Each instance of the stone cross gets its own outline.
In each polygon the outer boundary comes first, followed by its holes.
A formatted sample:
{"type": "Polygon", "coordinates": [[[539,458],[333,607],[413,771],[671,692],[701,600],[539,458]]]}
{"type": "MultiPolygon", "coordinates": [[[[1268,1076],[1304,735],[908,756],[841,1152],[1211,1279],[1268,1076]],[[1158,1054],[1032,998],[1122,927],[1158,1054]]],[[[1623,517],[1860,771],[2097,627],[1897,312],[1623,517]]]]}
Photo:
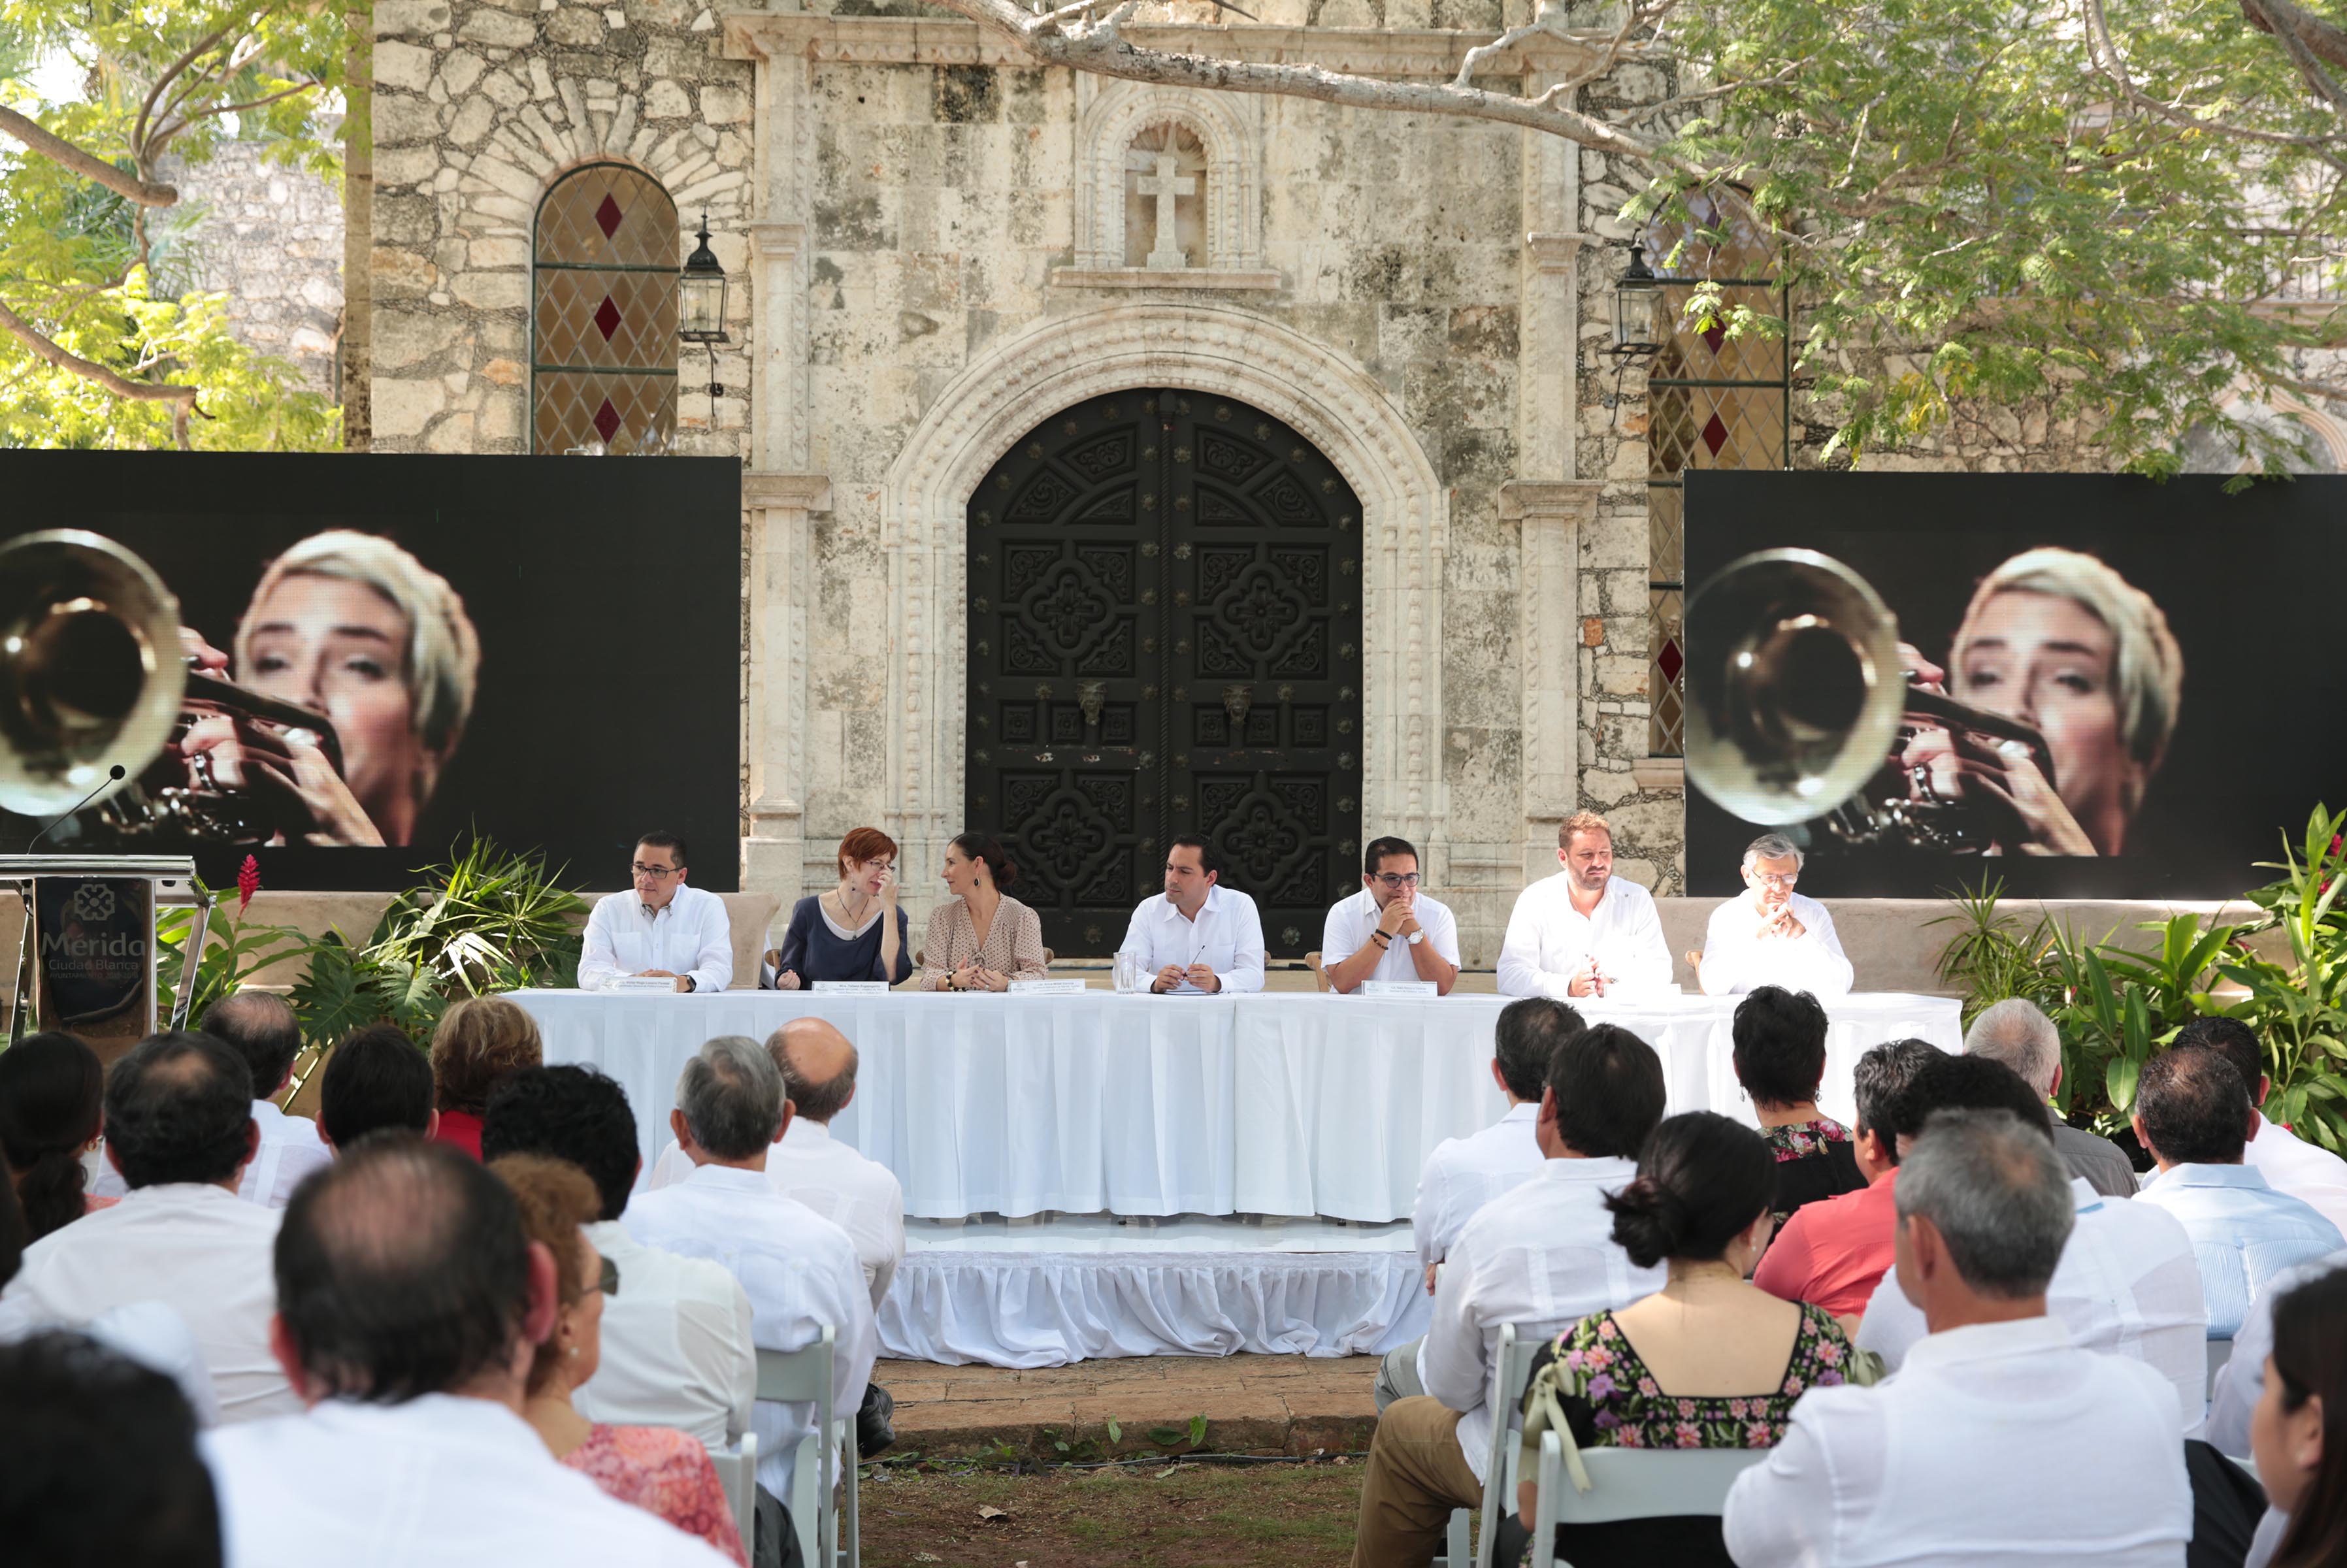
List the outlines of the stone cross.
{"type": "Polygon", "coordinates": [[[1154,157],[1154,176],[1145,175],[1137,181],[1138,194],[1156,197],[1155,246],[1146,256],[1146,266],[1154,269],[1182,269],[1188,265],[1187,254],[1174,243],[1176,231],[1175,197],[1195,193],[1198,185],[1194,177],[1176,175],[1177,159],[1172,152],[1159,152],[1154,157]]]}

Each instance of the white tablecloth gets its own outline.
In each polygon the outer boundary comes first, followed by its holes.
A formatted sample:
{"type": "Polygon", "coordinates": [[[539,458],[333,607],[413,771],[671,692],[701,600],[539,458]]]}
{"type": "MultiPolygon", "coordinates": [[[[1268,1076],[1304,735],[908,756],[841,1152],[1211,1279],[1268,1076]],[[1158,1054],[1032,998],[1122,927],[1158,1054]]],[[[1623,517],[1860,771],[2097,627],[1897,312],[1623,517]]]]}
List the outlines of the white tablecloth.
{"type": "MultiPolygon", "coordinates": [[[[1489,1070],[1500,996],[1373,999],[1289,991],[1232,998],[1121,996],[1103,989],[1050,998],[899,992],[876,995],[733,991],[712,996],[528,991],[515,996],[541,1023],[548,1061],[592,1063],[621,1082],[633,1106],[647,1167],[665,1140],[677,1073],[705,1040],[725,1033],[761,1039],[794,1017],[825,1017],[857,1045],[861,1059],[856,1096],[832,1131],[900,1176],[909,1215],[952,1219],[978,1214],[1307,1214],[1381,1223],[1409,1217],[1422,1160],[1439,1142],[1490,1125],[1504,1108],[1489,1070]]],[[[1585,1016],[1630,1027],[1664,1057],[1672,1112],[1707,1108],[1751,1121],[1729,1062],[1732,999],[1690,998],[1584,1006],[1585,1016]]],[[[1885,1040],[1913,1034],[1951,1051],[1961,1044],[1955,999],[1870,993],[1833,1002],[1822,1110],[1848,1122],[1851,1067],[1860,1051],[1885,1040]]]]}

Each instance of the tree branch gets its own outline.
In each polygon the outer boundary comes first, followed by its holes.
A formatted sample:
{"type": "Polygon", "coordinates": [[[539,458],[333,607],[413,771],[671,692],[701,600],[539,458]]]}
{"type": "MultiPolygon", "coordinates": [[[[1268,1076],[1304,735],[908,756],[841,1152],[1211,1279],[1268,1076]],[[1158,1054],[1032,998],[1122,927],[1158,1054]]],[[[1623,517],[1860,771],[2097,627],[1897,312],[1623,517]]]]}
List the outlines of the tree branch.
{"type": "Polygon", "coordinates": [[[2322,67],[2322,62],[2347,67],[2347,33],[2305,12],[2287,0],[2239,0],[2241,10],[2250,23],[2275,36],[2296,65],[2310,87],[2337,113],[2347,114],[2347,91],[2322,67]]]}
{"type": "Polygon", "coordinates": [[[0,106],[0,129],[35,151],[78,175],[101,185],[142,208],[173,206],[179,197],[174,186],[147,181],[60,138],[27,117],[0,106]]]}
{"type": "MultiPolygon", "coordinates": [[[[2108,25],[2104,0],[2080,0],[2090,60],[2098,73],[2113,84],[2126,100],[2158,118],[2190,129],[2217,133],[2239,139],[2311,149],[2335,164],[2338,160],[2328,148],[2339,139],[2338,135],[2311,136],[2266,131],[2198,115],[2178,104],[2162,102],[2143,92],[2134,79],[2108,25]]],[[[2244,0],[2245,7],[2256,0],[2244,0]]]]}
{"type": "Polygon", "coordinates": [[[207,35],[199,40],[161,73],[150,87],[135,119],[131,140],[134,148],[143,144],[148,126],[156,105],[168,87],[200,56],[217,45],[227,33],[222,29],[207,35]]]}
{"type": "Polygon", "coordinates": [[[196,403],[200,392],[196,386],[129,381],[109,368],[79,357],[46,337],[6,305],[0,302],[0,328],[16,337],[33,354],[56,367],[89,381],[124,400],[168,403],[174,405],[173,425],[175,440],[180,450],[192,450],[188,435],[188,415],[201,413],[196,403]]]}

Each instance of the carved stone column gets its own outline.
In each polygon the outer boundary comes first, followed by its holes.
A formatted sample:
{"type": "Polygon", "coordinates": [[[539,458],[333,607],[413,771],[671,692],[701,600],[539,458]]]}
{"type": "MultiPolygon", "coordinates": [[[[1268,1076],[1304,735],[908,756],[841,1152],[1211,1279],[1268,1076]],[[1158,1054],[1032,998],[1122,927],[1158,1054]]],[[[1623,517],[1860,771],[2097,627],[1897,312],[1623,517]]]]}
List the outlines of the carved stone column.
{"type": "Polygon", "coordinates": [[[807,609],[812,576],[811,517],[831,510],[831,486],[825,475],[753,470],[743,476],[743,495],[749,540],[744,755],[748,764],[746,830],[743,842],[742,886],[746,891],[771,891],[787,907],[803,892],[804,804],[807,790],[807,609]]]}
{"type": "Polygon", "coordinates": [[[1519,480],[1501,486],[1501,518],[1518,523],[1521,532],[1519,624],[1522,671],[1523,871],[1527,880],[1553,871],[1556,825],[1578,807],[1579,667],[1577,585],[1581,529],[1594,518],[1604,486],[1596,480],[1519,480]]]}

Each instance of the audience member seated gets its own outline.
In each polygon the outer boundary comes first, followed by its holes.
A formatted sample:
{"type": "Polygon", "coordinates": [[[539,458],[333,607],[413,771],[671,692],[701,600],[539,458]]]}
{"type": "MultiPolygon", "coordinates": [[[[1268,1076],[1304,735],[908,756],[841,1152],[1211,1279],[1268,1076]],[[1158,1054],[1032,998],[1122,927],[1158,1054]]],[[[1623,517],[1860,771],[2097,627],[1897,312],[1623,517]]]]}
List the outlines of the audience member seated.
{"type": "Polygon", "coordinates": [[[0,1348],[0,1537],[8,1561],[32,1568],[216,1568],[224,1562],[219,1512],[212,1480],[199,1451],[196,1419],[170,1379],[87,1337],[53,1330],[0,1348]]]}
{"type": "MultiPolygon", "coordinates": [[[[2153,1205],[2106,1198],[2079,1176],[2069,1179],[2075,1222],[2047,1290],[2047,1309],[2081,1348],[2128,1357],[2149,1365],[2173,1384],[2186,1435],[2201,1427],[2206,1383],[2206,1312],[2192,1244],[2176,1217],[2153,1205]]],[[[2004,1066],[1983,1056],[1970,1055],[1926,1063],[1908,1090],[1907,1112],[1918,1125],[1935,1111],[2009,1109],[2026,1125],[2052,1133],[2056,1123],[2034,1088],[2004,1066]]],[[[1875,1289],[1856,1338],[1858,1348],[1879,1355],[1888,1370],[1896,1370],[1928,1330],[1922,1314],[1901,1288],[1895,1266],[1875,1289]]]]}
{"type": "Polygon", "coordinates": [[[491,1091],[512,1073],[541,1064],[543,1050],[538,1026],[529,1013],[504,996],[482,996],[458,1000],[444,1014],[435,1032],[430,1052],[438,1121],[431,1140],[459,1148],[479,1159],[481,1152],[481,1121],[491,1091]]]}
{"type": "Polygon", "coordinates": [[[2190,1048],[2159,1052],[2144,1064],[2132,1114],[2134,1130],[2160,1169],[2134,1200],[2161,1205],[2180,1221],[2195,1249],[2207,1307],[2209,1337],[2229,1340],[2236,1334],[2250,1304],[2281,1269],[2322,1257],[2347,1244],[2337,1227],[2304,1202],[2271,1189],[2261,1172],[2242,1163],[2249,1113],[2248,1089],[2222,1051],[2190,1048]]]}
{"type": "Polygon", "coordinates": [[[1793,891],[1805,857],[1801,849],[1784,835],[1769,832],[1754,840],[1743,855],[1741,872],[1747,892],[1716,907],[1709,918],[1697,971],[1702,989],[1708,995],[1736,994],[1770,984],[1829,997],[1845,997],[1852,989],[1853,968],[1840,945],[1830,914],[1821,903],[1793,891]]]}
{"type": "Polygon", "coordinates": [[[302,1046],[298,1020],[285,998],[267,991],[249,990],[233,993],[207,1008],[200,1021],[201,1031],[229,1045],[245,1059],[256,1092],[251,1113],[261,1136],[257,1153],[244,1172],[238,1195],[271,1208],[282,1208],[302,1177],[332,1162],[333,1152],[322,1142],[316,1123],[309,1118],[286,1114],[273,1101],[291,1082],[292,1068],[302,1046]]]}
{"type": "Polygon", "coordinates": [[[1526,886],[1512,907],[1497,967],[1497,989],[1503,995],[1565,998],[1673,991],[1672,962],[1654,900],[1644,886],[1614,876],[1612,832],[1604,818],[1583,810],[1565,819],[1559,828],[1559,872],[1526,886]]]}
{"type": "Polygon", "coordinates": [[[177,1310],[202,1352],[223,1421],[235,1424],[301,1408],[271,1349],[272,1260],[281,1211],[237,1199],[238,1182],[256,1146],[250,1072],[241,1055],[210,1035],[166,1032],[147,1038],[115,1063],[105,1092],[106,1154],[130,1188],[121,1203],[55,1231],[26,1249],[22,1270],[0,1295],[0,1337],[41,1324],[79,1327],[117,1308],[159,1301],[177,1310]]]}
{"type": "Polygon", "coordinates": [[[559,1317],[557,1260],[526,1236],[513,1194],[470,1156],[425,1141],[390,1136],[364,1141],[295,1192],[275,1256],[275,1295],[282,1304],[272,1341],[309,1413],[227,1429],[206,1437],[230,1562],[241,1568],[313,1568],[334,1563],[432,1564],[436,1568],[512,1568],[520,1562],[586,1568],[713,1568],[726,1558],[654,1516],[608,1497],[585,1477],[557,1464],[522,1416],[528,1371],[559,1317]]]}
{"type": "Polygon", "coordinates": [[[483,1131],[483,1154],[493,1160],[521,1153],[543,1154],[578,1166],[594,1182],[601,1206],[584,1234],[619,1274],[618,1291],[602,1306],[600,1370],[575,1391],[573,1403],[587,1419],[614,1424],[679,1427],[712,1449],[734,1446],[751,1425],[756,1384],[752,1307],[743,1286],[720,1263],[645,1246],[622,1224],[641,1162],[636,1122],[620,1085],[589,1067],[560,1065],[522,1070],[502,1083],[492,1095],[483,1131]]]}
{"type": "MultiPolygon", "coordinates": [[[[769,1151],[765,1169],[769,1185],[840,1226],[855,1245],[876,1313],[906,1253],[903,1188],[894,1172],[832,1136],[829,1124],[854,1100],[859,1059],[856,1050],[835,1026],[817,1018],[792,1020],[767,1038],[766,1048],[781,1072],[791,1113],[784,1138],[769,1151]]],[[[646,1189],[656,1192],[684,1179],[694,1168],[678,1143],[671,1140],[656,1161],[646,1189]]]]}
{"type": "Polygon", "coordinates": [[[84,1156],[97,1144],[102,1128],[103,1068],[88,1045],[64,1032],[33,1033],[0,1053],[0,1156],[5,1158],[30,1240],[37,1240],[94,1209],[109,1206],[118,1199],[90,1194],[84,1156]]]}
{"type": "MultiPolygon", "coordinates": [[[[2033,1001],[2014,997],[1989,1006],[1975,1018],[1965,1035],[1964,1053],[1999,1061],[2017,1074],[2049,1104],[2059,1091],[2063,1074],[2061,1040],[2055,1025],[2033,1001]]],[[[2067,1123],[2056,1112],[2051,1124],[2056,1149],[2073,1176],[2086,1180],[2094,1190],[2109,1197],[2132,1198],[2137,1187],[2134,1167],[2127,1153],[2110,1141],[2067,1123]]]]}
{"type": "Polygon", "coordinates": [[[490,1160],[488,1168],[515,1195],[526,1235],[553,1256],[558,1309],[552,1333],[538,1345],[528,1372],[522,1414],[559,1461],[592,1480],[606,1494],[650,1512],[746,1566],[746,1556],[721,1481],[700,1440],[671,1426],[594,1423],[575,1409],[572,1394],[596,1374],[600,1352],[599,1330],[606,1293],[617,1293],[620,1270],[600,1254],[580,1228],[597,1217],[601,1203],[591,1180],[575,1165],[538,1154],[514,1154],[490,1160]]]}
{"type": "Polygon", "coordinates": [[[2273,1306],[2280,1297],[2298,1286],[2333,1271],[2347,1270],[2347,1250],[2311,1263],[2298,1265],[2273,1276],[2248,1311],[2233,1340],[2230,1357],[2218,1373],[2211,1387],[2205,1439],[2224,1452],[2244,1460],[2252,1456],[2250,1435],[2252,1416],[2263,1395],[2267,1358],[2273,1346],[2273,1306]]]}
{"type": "Polygon", "coordinates": [[[2232,1017],[2215,1016],[2192,1019],[2178,1030],[2171,1046],[2216,1049],[2231,1062],[2250,1091],[2250,1133],[2244,1151],[2244,1163],[2260,1171],[2274,1189],[2302,1200],[2347,1234],[2347,1161],[2301,1138],[2260,1112],[2270,1087],[2262,1045],[2248,1025],[2232,1017]]]}
{"type": "MultiPolygon", "coordinates": [[[[861,1408],[878,1347],[874,1315],[854,1245],[839,1226],[771,1189],[764,1171],[771,1146],[784,1137],[790,1119],[780,1071],[764,1048],[743,1036],[723,1036],[709,1041],[679,1076],[671,1127],[696,1168],[682,1184],[636,1198],[625,1215],[628,1231],[645,1245],[721,1262],[734,1273],[753,1305],[754,1342],[759,1349],[798,1350],[816,1341],[826,1323],[835,1329],[834,1410],[850,1419],[861,1408]]],[[[815,1428],[813,1403],[759,1402],[753,1423],[759,1441],[760,1535],[779,1542],[788,1532],[782,1500],[789,1495],[798,1442],[815,1428]]]]}
{"type": "Polygon", "coordinates": [[[837,887],[800,898],[794,906],[780,948],[768,951],[763,961],[760,984],[766,989],[794,989],[820,981],[876,981],[895,986],[909,977],[913,967],[907,917],[898,902],[898,882],[893,866],[899,853],[897,842],[876,828],[858,827],[846,835],[836,848],[837,887]]]}
{"type": "MultiPolygon", "coordinates": [[[[1819,1307],[1783,1302],[1747,1283],[1774,1226],[1772,1191],[1784,1168],[1769,1143],[1727,1117],[1699,1111],[1665,1119],[1645,1146],[1635,1180],[1608,1202],[1614,1239],[1639,1267],[1665,1263],[1668,1281],[1659,1292],[1630,1306],[1585,1317],[1539,1351],[1526,1392],[1517,1516],[1510,1519],[1496,1562],[1514,1562],[1534,1520],[1540,1434],[1558,1429],[1570,1445],[1647,1448],[1768,1448],[1780,1440],[1795,1402],[1809,1387],[1833,1387],[1850,1378],[1852,1358],[1841,1328],[1819,1307]]],[[[1558,1528],[1557,1554],[1576,1567],[1728,1564],[1717,1517],[1696,1515],[1558,1528]]]]}
{"type": "Polygon", "coordinates": [[[1752,989],[1735,1009],[1732,1026],[1732,1062],[1737,1077],[1748,1096],[1776,1163],[1775,1224],[1780,1227],[1791,1214],[1810,1203],[1867,1187],[1867,1179],[1860,1173],[1849,1129],[1819,1112],[1815,1099],[1826,1068],[1828,1024],[1827,1012],[1812,995],[1763,984],[1752,989]]]}
{"type": "Polygon", "coordinates": [[[1892,1260],[1899,1103],[1912,1078],[1923,1066],[1945,1054],[1927,1042],[1913,1039],[1887,1042],[1863,1053],[1852,1072],[1858,1126],[1852,1148],[1857,1167],[1868,1186],[1810,1203],[1793,1214],[1763,1255],[1752,1280],[1757,1286],[1784,1300],[1816,1304],[1836,1317],[1853,1324],[1892,1260]]]}
{"type": "Polygon", "coordinates": [[[2272,1307],[2272,1342],[2266,1358],[2267,1374],[2250,1429],[2256,1467],[2272,1511],[2259,1542],[2271,1542],[2270,1568],[2333,1568],[2347,1557],[2347,1455],[2342,1455],[2341,1410],[2347,1409],[2347,1273],[2333,1268],[2278,1296],[2272,1307]]]}
{"type": "Polygon", "coordinates": [[[1509,1417],[1485,1406],[1500,1327],[1512,1324],[1521,1338],[1547,1338],[1590,1313],[1628,1305],[1663,1287],[1663,1269],[1634,1264],[1616,1240],[1605,1201],[1636,1175],[1634,1159],[1661,1119],[1666,1094],[1660,1061],[1651,1047],[1622,1027],[1600,1023],[1559,1043],[1551,1061],[1534,1132],[1545,1161],[1537,1176],[1486,1204],[1460,1231],[1438,1275],[1432,1316],[1416,1368],[1427,1395],[1397,1399],[1380,1413],[1364,1479],[1353,1559],[1355,1568],[1428,1562],[1454,1508],[1480,1508],[1493,1422],[1509,1417]]]}
{"type": "MultiPolygon", "coordinates": [[[[1546,1159],[1534,1129],[1554,1047],[1587,1028],[1580,1014],[1567,1004],[1545,998],[1523,998],[1507,1004],[1497,1020],[1492,1073],[1510,1106],[1500,1121],[1469,1137],[1445,1140],[1430,1153],[1423,1166],[1413,1209],[1413,1230],[1427,1294],[1434,1294],[1438,1268],[1466,1223],[1487,1204],[1539,1174],[1546,1159]]],[[[1379,1411],[1398,1399],[1424,1394],[1415,1368],[1420,1341],[1414,1340],[1386,1354],[1373,1390],[1379,1411]]]]}
{"type": "Polygon", "coordinates": [[[1007,893],[1018,877],[1017,866],[999,841],[988,835],[966,833],[948,842],[941,876],[951,897],[933,910],[926,930],[920,989],[1004,992],[1012,979],[1040,979],[1048,975],[1039,914],[1007,893]]]}
{"type": "Polygon", "coordinates": [[[2042,1130],[2006,1112],[1940,1112],[1902,1156],[1896,1193],[1898,1266],[1903,1292],[1922,1309],[1930,1330],[1897,1376],[1871,1388],[1813,1389],[1798,1402],[1782,1442],[1732,1486],[1723,1521],[1727,1549],[1740,1568],[1821,1568],[1893,1563],[1924,1568],[2078,1561],[2115,1568],[2178,1568],[2193,1529],[2193,1503],[2173,1392],[2161,1375],[2137,1361],[2083,1350],[2045,1310],[2045,1294],[2074,1220],[2068,1174],[2042,1130]]]}
{"type": "Polygon", "coordinates": [[[340,1151],[373,1132],[387,1130],[431,1138],[439,1122],[434,1106],[436,1089],[430,1060],[397,1027],[384,1022],[354,1031],[336,1047],[322,1070],[317,1129],[328,1148],[340,1151]]]}

